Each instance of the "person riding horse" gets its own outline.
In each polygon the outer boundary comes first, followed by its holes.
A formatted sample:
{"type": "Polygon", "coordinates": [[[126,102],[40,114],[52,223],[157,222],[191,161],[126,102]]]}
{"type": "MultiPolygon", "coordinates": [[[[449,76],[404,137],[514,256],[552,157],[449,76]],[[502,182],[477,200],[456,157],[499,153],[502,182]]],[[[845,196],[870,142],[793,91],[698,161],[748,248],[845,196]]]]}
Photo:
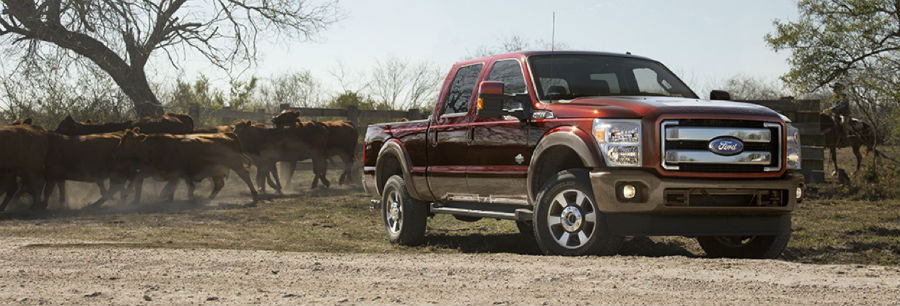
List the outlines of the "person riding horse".
{"type": "Polygon", "coordinates": [[[845,93],[844,94],[845,86],[841,83],[836,83],[832,84],[833,94],[830,105],[825,111],[831,113],[836,127],[840,128],[840,133],[845,139],[849,138],[851,126],[851,113],[850,102],[845,93]]]}

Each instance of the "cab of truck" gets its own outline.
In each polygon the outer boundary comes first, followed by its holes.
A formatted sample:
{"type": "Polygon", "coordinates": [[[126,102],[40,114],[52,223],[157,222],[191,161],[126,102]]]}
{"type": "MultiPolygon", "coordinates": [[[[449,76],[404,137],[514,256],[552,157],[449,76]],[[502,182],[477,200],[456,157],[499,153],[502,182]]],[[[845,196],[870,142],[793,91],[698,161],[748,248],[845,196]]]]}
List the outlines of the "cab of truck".
{"type": "Polygon", "coordinates": [[[565,255],[616,254],[624,236],[678,235],[696,237],[709,256],[771,258],[780,255],[790,236],[791,216],[799,200],[802,177],[794,171],[800,168],[798,131],[782,116],[764,106],[728,101],[727,93],[714,91],[710,100],[702,99],[660,62],[636,55],[595,52],[517,52],[456,63],[447,77],[431,116],[425,120],[372,125],[367,129],[364,159],[364,187],[378,196],[385,228],[392,243],[422,244],[428,215],[451,214],[463,221],[491,218],[514,220],[523,234],[534,238],[544,253],[565,255]]]}

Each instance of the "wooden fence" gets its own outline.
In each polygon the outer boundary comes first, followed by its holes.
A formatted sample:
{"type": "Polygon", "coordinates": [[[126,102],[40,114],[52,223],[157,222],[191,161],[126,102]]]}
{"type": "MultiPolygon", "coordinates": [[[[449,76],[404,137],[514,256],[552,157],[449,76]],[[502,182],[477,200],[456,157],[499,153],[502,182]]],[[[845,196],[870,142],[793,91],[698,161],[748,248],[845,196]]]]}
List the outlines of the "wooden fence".
{"type": "Polygon", "coordinates": [[[820,119],[819,115],[821,111],[819,100],[754,100],[750,101],[743,101],[768,107],[786,116],[792,120],[792,125],[800,130],[801,147],[801,172],[805,177],[807,183],[824,182],[824,136],[820,129],[820,119]]]}
{"type": "MultiPolygon", "coordinates": [[[[788,117],[793,121],[792,125],[800,130],[802,149],[801,171],[805,177],[807,183],[824,182],[824,136],[820,130],[819,114],[820,110],[820,102],[816,100],[751,100],[746,102],[766,106],[788,117]]],[[[410,120],[424,119],[428,115],[417,109],[413,109],[405,111],[387,110],[360,110],[355,108],[341,109],[293,107],[288,105],[280,105],[281,110],[291,109],[300,111],[302,116],[307,118],[336,117],[345,118],[357,126],[361,136],[365,134],[367,123],[397,120],[403,118],[410,120]]],[[[274,114],[261,111],[252,112],[223,109],[219,110],[208,110],[195,107],[190,109],[190,115],[196,119],[204,117],[211,117],[229,120],[248,119],[268,123],[274,114]]]]}

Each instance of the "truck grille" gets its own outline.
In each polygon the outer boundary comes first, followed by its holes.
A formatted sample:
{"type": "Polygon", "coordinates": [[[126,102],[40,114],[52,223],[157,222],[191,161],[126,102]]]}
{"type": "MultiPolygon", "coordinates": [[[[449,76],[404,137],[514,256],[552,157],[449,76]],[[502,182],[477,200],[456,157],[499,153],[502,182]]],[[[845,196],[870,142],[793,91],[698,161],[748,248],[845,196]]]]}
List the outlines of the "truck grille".
{"type": "Polygon", "coordinates": [[[697,172],[726,172],[743,173],[780,171],[782,166],[781,155],[781,125],[773,122],[734,120],[709,120],[689,119],[687,120],[666,120],[661,123],[661,167],[668,171],[697,172]],[[735,152],[713,152],[712,142],[721,138],[740,141],[742,149],[729,148],[735,152]]]}

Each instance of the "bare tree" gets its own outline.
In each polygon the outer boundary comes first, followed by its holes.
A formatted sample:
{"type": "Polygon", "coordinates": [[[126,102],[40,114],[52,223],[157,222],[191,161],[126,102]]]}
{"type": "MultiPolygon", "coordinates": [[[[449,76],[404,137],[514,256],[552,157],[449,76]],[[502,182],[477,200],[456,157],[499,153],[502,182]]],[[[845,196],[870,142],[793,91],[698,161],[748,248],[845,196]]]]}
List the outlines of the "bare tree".
{"type": "Polygon", "coordinates": [[[427,63],[411,64],[404,60],[396,58],[392,58],[377,62],[372,72],[372,78],[370,82],[370,90],[374,98],[394,109],[405,109],[421,107],[432,99],[436,95],[440,81],[440,76],[437,69],[427,63]]]}
{"type": "Polygon", "coordinates": [[[735,75],[726,81],[723,89],[731,93],[732,97],[741,100],[755,100],[778,99],[789,95],[780,83],[772,80],[767,80],[746,75],[735,75]]]}
{"type": "Polygon", "coordinates": [[[309,39],[335,21],[338,15],[336,1],[314,4],[306,0],[146,0],[112,0],[96,1],[74,0],[0,0],[0,38],[12,47],[7,50],[20,56],[23,63],[40,64],[42,59],[65,50],[66,57],[87,59],[108,74],[134,104],[135,110],[141,116],[161,113],[162,107],[150,86],[144,69],[155,51],[163,51],[173,66],[178,52],[195,51],[215,65],[226,69],[236,63],[253,63],[256,56],[258,39],[265,34],[275,34],[303,39],[309,39]]]}
{"type": "Polygon", "coordinates": [[[264,103],[270,104],[265,107],[277,106],[284,104],[306,107],[317,106],[320,102],[321,87],[309,71],[302,71],[293,73],[270,77],[260,89],[261,99],[264,103]]]}

